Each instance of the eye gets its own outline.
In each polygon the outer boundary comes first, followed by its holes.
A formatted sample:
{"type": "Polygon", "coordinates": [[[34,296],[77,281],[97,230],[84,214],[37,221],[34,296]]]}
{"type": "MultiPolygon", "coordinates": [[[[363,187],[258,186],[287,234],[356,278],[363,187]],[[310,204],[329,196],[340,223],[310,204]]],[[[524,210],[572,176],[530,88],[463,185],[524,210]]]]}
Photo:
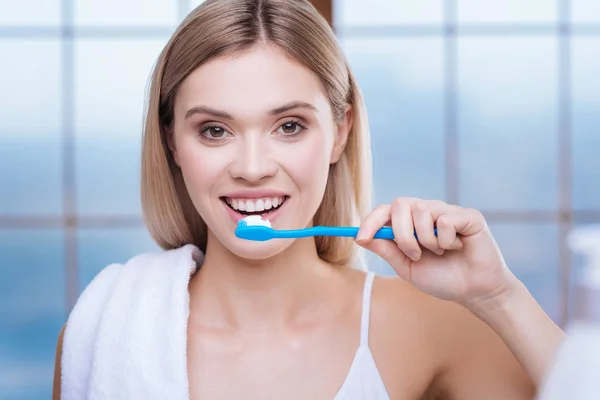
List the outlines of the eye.
{"type": "Polygon", "coordinates": [[[285,135],[294,135],[299,133],[306,128],[303,125],[296,121],[288,121],[279,126],[277,132],[282,134],[285,135]]]}
{"type": "Polygon", "coordinates": [[[228,136],[229,134],[224,128],[217,126],[206,126],[201,130],[200,134],[206,138],[210,140],[215,140],[222,139],[228,136]]]}

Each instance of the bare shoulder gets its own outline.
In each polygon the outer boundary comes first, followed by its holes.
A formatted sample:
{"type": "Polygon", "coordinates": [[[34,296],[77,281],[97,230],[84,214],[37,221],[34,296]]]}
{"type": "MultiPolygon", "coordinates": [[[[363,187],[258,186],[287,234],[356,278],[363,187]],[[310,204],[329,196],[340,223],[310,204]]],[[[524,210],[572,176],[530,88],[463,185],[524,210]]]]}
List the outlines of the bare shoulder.
{"type": "Polygon", "coordinates": [[[409,377],[411,398],[471,398],[496,392],[505,396],[511,394],[510,386],[518,393],[533,393],[533,386],[521,367],[504,343],[491,328],[460,305],[437,299],[422,292],[410,284],[396,277],[377,277],[373,285],[370,345],[375,359],[392,398],[394,393],[406,393],[407,387],[393,387],[399,382],[405,385],[405,377],[409,377]]]}
{"type": "Polygon", "coordinates": [[[437,332],[440,323],[437,317],[443,313],[444,304],[421,292],[400,278],[376,276],[373,286],[371,305],[369,344],[380,374],[392,399],[399,398],[420,399],[424,397],[435,378],[440,373],[442,365],[438,347],[439,339],[437,332]]]}
{"type": "Polygon", "coordinates": [[[53,391],[52,400],[60,400],[61,394],[61,367],[62,353],[63,341],[66,324],[64,324],[58,336],[56,352],[55,361],[54,375],[53,386],[53,391]]]}

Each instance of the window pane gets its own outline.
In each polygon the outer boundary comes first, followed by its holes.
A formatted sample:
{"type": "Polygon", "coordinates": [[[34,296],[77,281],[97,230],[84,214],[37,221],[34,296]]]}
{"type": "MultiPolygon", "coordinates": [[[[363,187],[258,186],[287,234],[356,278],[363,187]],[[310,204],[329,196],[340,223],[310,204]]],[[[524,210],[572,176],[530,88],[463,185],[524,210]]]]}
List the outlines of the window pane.
{"type": "Polygon", "coordinates": [[[421,38],[415,39],[344,40],[342,44],[364,94],[368,111],[371,133],[374,168],[374,184],[377,203],[390,202],[397,197],[406,196],[444,199],[444,112],[442,44],[441,39],[421,38]]]}
{"type": "Polygon", "coordinates": [[[114,40],[79,40],[76,45],[76,99],[76,167],[78,210],[84,214],[136,215],[140,213],[139,186],[140,153],[142,117],[146,86],[153,65],[166,41],[150,39],[112,41],[114,40]]]}
{"type": "Polygon", "coordinates": [[[79,26],[127,26],[131,25],[142,26],[156,26],[175,25],[178,21],[178,0],[105,0],[101,1],[93,0],[75,0],[75,24],[79,26]]]}
{"type": "Polygon", "coordinates": [[[35,7],[32,7],[30,2],[19,0],[0,0],[0,26],[56,26],[60,24],[61,10],[62,0],[35,0],[35,7]]]}
{"type": "Polygon", "coordinates": [[[205,2],[205,0],[190,0],[190,10],[192,10],[194,9],[201,4],[205,2]]]}
{"type": "Polygon", "coordinates": [[[334,23],[336,26],[349,25],[381,25],[396,24],[441,23],[443,19],[443,0],[421,0],[417,1],[409,0],[374,0],[370,1],[358,0],[334,0],[334,23]]]}
{"type": "Polygon", "coordinates": [[[492,0],[458,0],[458,18],[459,22],[550,22],[556,22],[558,13],[558,2],[545,0],[530,0],[526,1],[516,0],[506,0],[502,1],[492,0]]]}
{"type": "Polygon", "coordinates": [[[560,307],[561,291],[558,248],[559,248],[559,238],[558,225],[554,223],[535,223],[529,224],[517,223],[488,222],[494,236],[509,268],[527,287],[533,296],[555,322],[560,322],[560,307]]]}
{"type": "Polygon", "coordinates": [[[600,38],[584,37],[577,37],[572,39],[572,130],[573,139],[572,144],[573,158],[573,207],[577,209],[600,209],[600,160],[597,153],[600,148],[600,83],[597,78],[600,67],[600,38]]]}
{"type": "Polygon", "coordinates": [[[464,38],[459,41],[459,101],[458,120],[459,128],[460,200],[462,205],[483,209],[506,210],[535,209],[557,209],[557,144],[557,73],[555,40],[550,38],[464,38]]]}
{"type": "Polygon", "coordinates": [[[65,299],[65,262],[63,236],[61,230],[0,230],[0,322],[0,392],[0,399],[35,399],[50,398],[53,375],[55,350],[59,331],[66,320],[65,299]]]}
{"type": "Polygon", "coordinates": [[[600,23],[600,2],[597,0],[571,0],[571,18],[573,22],[580,23],[600,23]]]}
{"type": "Polygon", "coordinates": [[[0,121],[0,171],[10,171],[10,173],[0,173],[0,186],[2,190],[0,197],[0,215],[40,215],[57,214],[62,212],[61,129],[61,69],[59,44],[56,40],[0,39],[0,53],[2,57],[0,64],[0,86],[1,90],[0,101],[1,116],[0,121]]]}
{"type": "Polygon", "coordinates": [[[159,251],[160,249],[152,239],[145,228],[142,227],[138,228],[134,228],[90,229],[80,230],[78,234],[79,252],[79,291],[81,292],[101,270],[110,264],[115,263],[124,263],[134,256],[146,252],[159,251]]]}

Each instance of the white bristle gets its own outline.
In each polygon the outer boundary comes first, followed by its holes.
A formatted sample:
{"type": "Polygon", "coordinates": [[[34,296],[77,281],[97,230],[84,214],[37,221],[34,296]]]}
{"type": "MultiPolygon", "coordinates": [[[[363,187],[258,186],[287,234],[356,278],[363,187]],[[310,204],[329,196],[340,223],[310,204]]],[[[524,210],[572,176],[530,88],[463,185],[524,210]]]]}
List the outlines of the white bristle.
{"type": "Polygon", "coordinates": [[[259,215],[251,215],[244,218],[244,221],[246,221],[247,226],[266,226],[270,228],[272,226],[271,225],[270,221],[262,219],[263,218],[259,215]]]}

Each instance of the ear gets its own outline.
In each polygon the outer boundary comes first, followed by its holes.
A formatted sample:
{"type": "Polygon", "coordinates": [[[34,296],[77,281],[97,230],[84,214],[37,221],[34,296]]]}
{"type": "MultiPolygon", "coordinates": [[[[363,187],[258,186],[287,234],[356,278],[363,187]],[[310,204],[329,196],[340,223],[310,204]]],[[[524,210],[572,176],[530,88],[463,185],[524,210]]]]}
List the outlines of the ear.
{"type": "Polygon", "coordinates": [[[180,165],[178,158],[178,154],[176,150],[174,135],[174,132],[172,124],[168,126],[165,126],[166,140],[169,149],[177,166],[181,166],[180,165]]]}
{"type": "Polygon", "coordinates": [[[350,132],[352,128],[353,122],[353,112],[352,108],[349,104],[344,111],[344,115],[342,119],[337,125],[337,129],[336,136],[334,144],[331,155],[330,164],[334,164],[338,162],[342,155],[345,149],[350,132]]]}

